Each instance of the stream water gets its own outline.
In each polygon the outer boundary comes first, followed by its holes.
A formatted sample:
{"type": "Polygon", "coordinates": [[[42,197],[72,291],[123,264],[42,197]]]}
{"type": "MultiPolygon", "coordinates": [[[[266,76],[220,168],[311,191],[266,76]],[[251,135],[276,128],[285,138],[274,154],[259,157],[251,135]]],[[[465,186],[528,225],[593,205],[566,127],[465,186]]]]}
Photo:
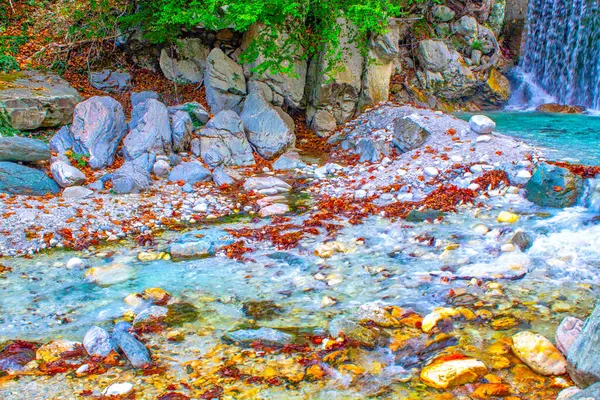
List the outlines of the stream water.
{"type": "MultiPolygon", "coordinates": [[[[278,251],[268,244],[258,244],[244,264],[221,256],[199,260],[178,262],[166,261],[140,262],[135,256],[143,249],[129,243],[103,248],[99,252],[80,253],[57,251],[27,259],[14,259],[2,262],[13,270],[0,278],[0,342],[13,339],[44,341],[59,338],[81,341],[86,331],[95,324],[111,329],[112,323],[131,308],[122,301],[129,293],[139,293],[148,288],[159,287],[199,308],[201,319],[184,329],[189,332],[204,332],[200,342],[195,339],[168,348],[170,358],[183,362],[194,358],[189,352],[203,354],[219,344],[222,334],[249,324],[242,310],[245,302],[271,300],[284,311],[271,319],[259,321],[259,325],[291,331],[326,332],[330,320],[338,316],[354,317],[362,304],[373,302],[410,308],[424,316],[435,307],[449,305],[448,290],[465,290],[485,303],[496,317],[514,316],[520,323],[500,332],[483,326],[469,326],[459,332],[460,342],[473,344],[472,355],[486,359],[482,349],[494,340],[527,328],[551,338],[558,323],[566,315],[585,317],[591,310],[599,292],[600,264],[600,227],[591,194],[577,207],[561,210],[538,208],[517,195],[505,194],[492,198],[485,208],[463,207],[440,223],[391,222],[382,217],[370,217],[364,224],[345,228],[336,239],[351,250],[325,259],[314,256],[314,250],[326,238],[310,237],[302,240],[299,247],[288,251],[278,251]],[[447,280],[448,271],[506,271],[508,266],[522,266],[529,272],[519,280],[502,280],[503,292],[499,294],[473,287],[469,280],[447,280]],[[84,280],[85,269],[66,269],[65,262],[74,256],[84,256],[89,266],[97,267],[117,263],[127,265],[122,282],[103,286],[84,280]],[[502,253],[501,248],[518,229],[530,235],[532,247],[522,252],[502,253]],[[499,212],[508,209],[521,215],[519,223],[509,226],[495,221],[499,212]],[[474,228],[483,223],[490,232],[484,236],[474,228]],[[335,298],[336,304],[324,305],[323,298],[335,298]]],[[[563,116],[516,113],[493,113],[499,131],[522,138],[548,149],[551,158],[575,160],[599,165],[600,119],[584,116],[563,116]]],[[[378,386],[372,382],[351,386],[338,375],[337,381],[326,386],[268,389],[260,398],[293,398],[292,393],[313,398],[361,398],[376,391],[378,386]]],[[[393,357],[373,353],[369,357],[383,359],[389,375],[386,386],[395,379],[405,382],[406,372],[393,357]]],[[[388,398],[421,398],[422,385],[397,382],[388,398]]],[[[72,384],[63,382],[52,388],[41,385],[34,389],[51,397],[72,384]]],[[[166,233],[154,247],[163,251],[180,233],[166,233]]],[[[262,224],[248,221],[203,227],[210,230],[262,224]]],[[[9,399],[11,394],[0,388],[0,394],[9,399]]],[[[594,193],[595,183],[589,181],[590,193],[594,193]]]]}

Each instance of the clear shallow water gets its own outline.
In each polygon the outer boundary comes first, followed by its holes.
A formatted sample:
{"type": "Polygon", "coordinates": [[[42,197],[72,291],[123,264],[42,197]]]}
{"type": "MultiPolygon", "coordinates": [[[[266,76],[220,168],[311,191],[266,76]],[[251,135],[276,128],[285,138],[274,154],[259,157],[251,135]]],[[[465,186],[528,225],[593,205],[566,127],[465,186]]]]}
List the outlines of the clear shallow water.
{"type": "MultiPolygon", "coordinates": [[[[586,115],[574,115],[539,113],[534,112],[501,111],[497,112],[482,112],[495,121],[497,125],[496,131],[508,135],[522,139],[528,143],[544,148],[547,159],[569,161],[591,165],[600,165],[600,116],[586,115]]],[[[460,118],[468,120],[472,114],[459,114],[460,118]]]]}

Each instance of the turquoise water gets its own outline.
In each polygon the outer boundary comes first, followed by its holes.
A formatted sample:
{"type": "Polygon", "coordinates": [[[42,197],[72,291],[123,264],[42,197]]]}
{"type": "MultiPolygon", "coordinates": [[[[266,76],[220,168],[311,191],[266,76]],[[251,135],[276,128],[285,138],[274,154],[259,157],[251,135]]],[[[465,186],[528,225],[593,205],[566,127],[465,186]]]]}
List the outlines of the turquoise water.
{"type": "MultiPolygon", "coordinates": [[[[522,139],[526,142],[544,148],[547,159],[568,161],[591,165],[600,165],[600,116],[553,114],[530,112],[514,112],[503,111],[499,112],[483,112],[497,123],[497,132],[522,139]]],[[[460,118],[467,120],[473,114],[460,114],[460,118]]]]}

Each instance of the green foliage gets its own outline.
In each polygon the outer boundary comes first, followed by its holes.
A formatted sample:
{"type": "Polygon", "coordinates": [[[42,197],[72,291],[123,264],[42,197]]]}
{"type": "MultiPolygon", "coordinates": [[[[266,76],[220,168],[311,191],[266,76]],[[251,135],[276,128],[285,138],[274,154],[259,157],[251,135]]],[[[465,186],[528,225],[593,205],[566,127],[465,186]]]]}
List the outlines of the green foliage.
{"type": "Polygon", "coordinates": [[[471,45],[471,49],[474,50],[483,50],[483,45],[481,41],[476,39],[472,41],[471,45]]]}
{"type": "Polygon", "coordinates": [[[17,61],[13,56],[4,54],[5,55],[0,55],[0,72],[4,73],[8,73],[21,70],[20,69],[20,67],[17,61]]]}
{"type": "MultiPolygon", "coordinates": [[[[330,69],[342,64],[344,49],[342,43],[355,42],[361,51],[366,51],[364,47],[369,35],[386,32],[389,18],[401,15],[403,2],[396,0],[195,0],[140,0],[137,12],[123,19],[124,23],[130,27],[141,25],[150,40],[157,43],[172,41],[181,34],[183,28],[193,28],[201,26],[211,30],[218,30],[233,27],[236,31],[246,32],[253,24],[260,24],[261,28],[257,36],[242,55],[242,62],[256,62],[255,71],[261,73],[268,70],[273,73],[293,73],[293,61],[299,58],[309,58],[324,52],[330,69]],[[350,22],[346,30],[339,20],[343,18],[350,22]]],[[[421,2],[426,0],[408,0],[411,2],[421,2]]]]}
{"type": "Polygon", "coordinates": [[[20,136],[22,132],[16,129],[12,128],[11,124],[9,120],[9,116],[4,108],[0,106],[0,136],[20,136]]]}
{"type": "Polygon", "coordinates": [[[70,160],[74,163],[80,168],[84,168],[87,166],[89,159],[87,155],[83,154],[77,153],[71,150],[70,150],[65,153],[70,160]]]}

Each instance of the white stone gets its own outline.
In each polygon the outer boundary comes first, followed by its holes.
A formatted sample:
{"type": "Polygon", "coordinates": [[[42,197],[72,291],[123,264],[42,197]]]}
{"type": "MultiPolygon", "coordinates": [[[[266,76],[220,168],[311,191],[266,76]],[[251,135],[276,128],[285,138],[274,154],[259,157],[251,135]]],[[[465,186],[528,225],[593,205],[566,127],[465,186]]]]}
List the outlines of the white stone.
{"type": "Polygon", "coordinates": [[[523,178],[528,179],[532,177],[532,173],[527,170],[520,170],[517,175],[518,178],[523,178]]]}
{"type": "Polygon", "coordinates": [[[488,134],[492,133],[496,126],[495,122],[487,116],[483,115],[475,115],[470,118],[469,123],[470,126],[473,131],[479,134],[488,134]]]}
{"type": "Polygon", "coordinates": [[[105,396],[123,396],[128,394],[132,392],[133,390],[133,385],[130,383],[127,382],[123,383],[116,383],[111,385],[107,388],[101,393],[105,396]]]}
{"type": "Polygon", "coordinates": [[[479,224],[481,225],[477,225],[474,229],[474,232],[480,234],[480,235],[484,235],[488,233],[490,230],[488,227],[482,224],[479,224]]]}
{"type": "Polygon", "coordinates": [[[451,161],[452,161],[456,163],[462,162],[464,159],[464,157],[459,155],[453,155],[450,157],[451,161]]]}
{"type": "Polygon", "coordinates": [[[157,176],[161,177],[166,176],[169,174],[170,170],[170,163],[165,160],[159,160],[157,161],[156,161],[153,167],[153,173],[157,176]]]}
{"type": "Polygon", "coordinates": [[[289,206],[285,204],[277,203],[262,208],[259,212],[260,217],[265,217],[284,214],[290,211],[289,206]]]}
{"type": "Polygon", "coordinates": [[[491,141],[492,139],[493,138],[489,135],[481,135],[477,137],[476,142],[479,143],[486,143],[491,141]]]}
{"type": "Polygon", "coordinates": [[[76,257],[72,257],[74,258],[69,259],[67,263],[66,264],[66,268],[71,269],[75,269],[75,268],[79,269],[84,267],[85,266],[85,262],[81,259],[76,257]]]}
{"type": "Polygon", "coordinates": [[[501,251],[504,252],[512,252],[516,250],[515,246],[514,245],[510,243],[506,243],[501,246],[501,251]]]}
{"type": "Polygon", "coordinates": [[[193,207],[193,211],[196,212],[206,212],[208,209],[208,205],[205,203],[198,203],[193,207]]]}
{"type": "Polygon", "coordinates": [[[363,199],[367,197],[367,191],[362,189],[358,189],[360,190],[356,190],[354,194],[355,199],[363,199]]]}
{"type": "Polygon", "coordinates": [[[432,177],[439,175],[439,171],[437,168],[433,167],[425,167],[424,170],[425,174],[432,177]]]}
{"type": "Polygon", "coordinates": [[[62,197],[68,199],[76,199],[85,198],[90,196],[93,195],[93,191],[84,187],[80,186],[73,186],[65,189],[62,194],[62,197]]]}
{"type": "Polygon", "coordinates": [[[51,164],[51,171],[53,178],[60,186],[65,188],[71,186],[80,185],[86,181],[86,177],[81,171],[65,162],[61,161],[57,161],[51,164]]]}

